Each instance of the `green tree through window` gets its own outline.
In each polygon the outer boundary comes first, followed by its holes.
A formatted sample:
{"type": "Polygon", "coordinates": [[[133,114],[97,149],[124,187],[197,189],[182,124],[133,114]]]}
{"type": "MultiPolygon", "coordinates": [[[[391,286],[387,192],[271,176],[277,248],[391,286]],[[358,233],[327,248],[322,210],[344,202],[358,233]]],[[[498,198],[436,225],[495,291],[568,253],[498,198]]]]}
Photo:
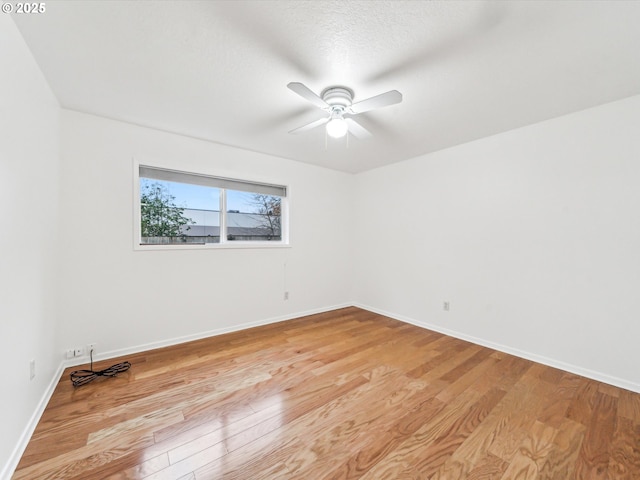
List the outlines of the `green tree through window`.
{"type": "Polygon", "coordinates": [[[166,186],[159,182],[146,182],[141,185],[141,233],[142,237],[176,237],[183,236],[185,232],[191,229],[189,225],[194,224],[193,220],[184,216],[184,207],[180,207],[175,204],[175,197],[171,195],[166,186]]]}

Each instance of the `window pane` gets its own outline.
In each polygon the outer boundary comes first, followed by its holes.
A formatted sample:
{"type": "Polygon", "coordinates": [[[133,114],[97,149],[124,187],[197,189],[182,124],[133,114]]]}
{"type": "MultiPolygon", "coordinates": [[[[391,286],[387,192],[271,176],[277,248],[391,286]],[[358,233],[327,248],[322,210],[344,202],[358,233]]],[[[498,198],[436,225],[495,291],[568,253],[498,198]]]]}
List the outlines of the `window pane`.
{"type": "Polygon", "coordinates": [[[282,240],[281,225],[281,215],[282,197],[263,193],[226,190],[227,212],[227,240],[232,241],[278,241],[282,240]]]}
{"type": "Polygon", "coordinates": [[[220,242],[220,189],[211,187],[140,177],[141,244],[182,244],[189,243],[193,244],[216,243],[220,242]]]}

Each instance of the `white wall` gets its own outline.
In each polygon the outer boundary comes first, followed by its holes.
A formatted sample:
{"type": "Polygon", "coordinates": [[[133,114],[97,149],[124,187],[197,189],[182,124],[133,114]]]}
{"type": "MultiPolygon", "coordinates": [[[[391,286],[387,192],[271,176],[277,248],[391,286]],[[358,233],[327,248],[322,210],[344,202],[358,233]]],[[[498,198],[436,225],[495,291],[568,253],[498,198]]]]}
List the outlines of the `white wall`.
{"type": "Polygon", "coordinates": [[[157,345],[204,334],[213,333],[347,304],[351,300],[350,281],[351,272],[350,249],[353,176],[304,164],[70,111],[62,110],[61,248],[60,343],[65,348],[97,341],[99,353],[108,354],[136,350],[145,345],[157,345]],[[133,251],[133,156],[145,162],[151,160],[170,168],[289,185],[291,192],[291,248],[133,251]],[[290,291],[290,300],[283,301],[284,289],[290,291]]]}
{"type": "Polygon", "coordinates": [[[52,340],[56,325],[55,304],[55,250],[57,233],[59,106],[11,18],[7,15],[0,15],[0,362],[3,366],[0,402],[0,478],[5,478],[13,468],[8,461],[28,438],[28,426],[60,363],[52,340]],[[31,382],[29,361],[36,361],[36,376],[31,382]]]}
{"type": "Polygon", "coordinates": [[[357,176],[354,295],[357,303],[393,316],[475,340],[640,391],[640,322],[640,114],[640,95],[364,173],[357,176]],[[443,301],[451,301],[451,311],[443,311],[443,301]]]}

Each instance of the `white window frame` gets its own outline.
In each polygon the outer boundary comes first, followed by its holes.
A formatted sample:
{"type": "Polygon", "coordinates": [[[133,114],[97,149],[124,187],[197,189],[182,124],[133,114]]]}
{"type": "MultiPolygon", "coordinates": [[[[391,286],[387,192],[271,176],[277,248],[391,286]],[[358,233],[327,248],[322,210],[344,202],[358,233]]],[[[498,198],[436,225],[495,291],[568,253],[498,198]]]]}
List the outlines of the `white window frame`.
{"type": "Polygon", "coordinates": [[[206,173],[182,170],[148,161],[133,160],[133,244],[134,250],[146,251],[169,250],[178,250],[225,249],[286,248],[290,247],[289,238],[289,216],[291,191],[289,185],[278,185],[264,181],[243,178],[238,179],[206,173]],[[281,197],[281,240],[259,241],[228,240],[226,230],[226,218],[227,214],[226,203],[226,196],[223,192],[224,188],[219,187],[221,191],[220,206],[220,243],[192,244],[160,244],[154,245],[142,244],[141,227],[140,182],[140,167],[146,167],[160,171],[173,172],[180,174],[207,177],[223,181],[242,183],[256,186],[277,187],[284,189],[285,195],[281,197]]]}

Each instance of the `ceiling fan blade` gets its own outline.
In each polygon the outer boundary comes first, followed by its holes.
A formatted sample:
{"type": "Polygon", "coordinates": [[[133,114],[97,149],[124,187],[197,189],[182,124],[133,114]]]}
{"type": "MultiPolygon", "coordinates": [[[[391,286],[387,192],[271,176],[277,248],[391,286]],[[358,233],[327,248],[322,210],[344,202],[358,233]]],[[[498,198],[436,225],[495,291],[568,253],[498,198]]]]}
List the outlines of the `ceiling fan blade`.
{"type": "Polygon", "coordinates": [[[288,133],[292,134],[296,134],[305,132],[322,125],[328,123],[330,119],[330,117],[326,117],[328,118],[323,118],[315,121],[303,126],[299,127],[288,132],[288,133]]]}
{"type": "Polygon", "coordinates": [[[349,132],[359,139],[363,140],[372,137],[372,134],[368,130],[361,126],[361,125],[351,118],[345,118],[346,124],[347,122],[349,132]]]}
{"type": "Polygon", "coordinates": [[[375,109],[399,103],[402,101],[402,94],[396,90],[392,90],[364,100],[351,105],[350,109],[353,114],[357,114],[366,112],[375,109]]]}
{"type": "Polygon", "coordinates": [[[324,100],[303,84],[299,82],[291,82],[286,86],[291,90],[320,108],[328,108],[329,106],[324,100]]]}

